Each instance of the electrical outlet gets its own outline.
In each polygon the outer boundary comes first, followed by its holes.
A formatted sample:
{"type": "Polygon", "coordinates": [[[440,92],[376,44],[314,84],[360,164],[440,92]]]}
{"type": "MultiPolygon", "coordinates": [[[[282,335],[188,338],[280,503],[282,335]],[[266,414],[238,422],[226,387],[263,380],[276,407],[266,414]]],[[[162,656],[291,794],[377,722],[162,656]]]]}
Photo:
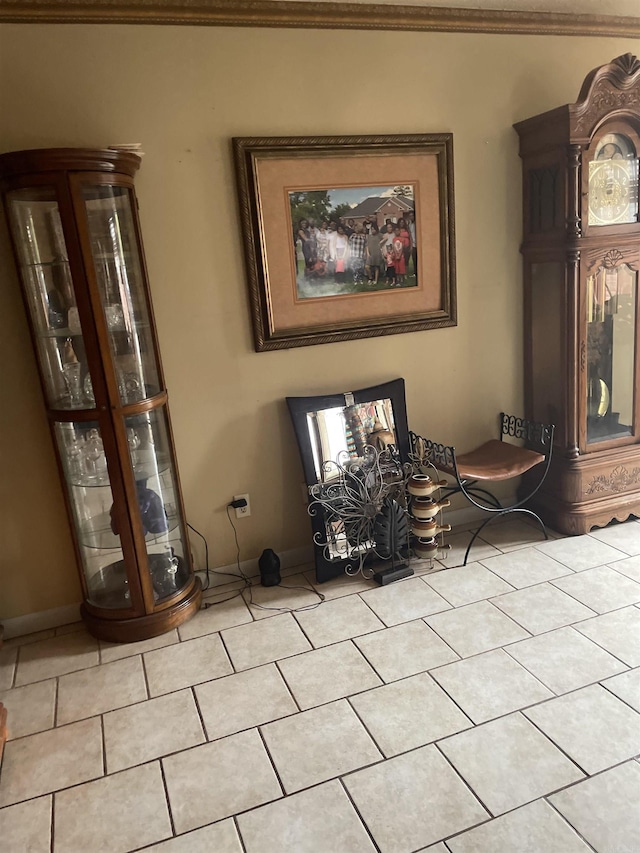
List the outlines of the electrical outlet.
{"type": "Polygon", "coordinates": [[[242,499],[246,500],[246,506],[235,508],[236,518],[243,518],[247,517],[251,515],[251,508],[250,503],[249,494],[242,494],[233,496],[234,501],[242,499]]]}

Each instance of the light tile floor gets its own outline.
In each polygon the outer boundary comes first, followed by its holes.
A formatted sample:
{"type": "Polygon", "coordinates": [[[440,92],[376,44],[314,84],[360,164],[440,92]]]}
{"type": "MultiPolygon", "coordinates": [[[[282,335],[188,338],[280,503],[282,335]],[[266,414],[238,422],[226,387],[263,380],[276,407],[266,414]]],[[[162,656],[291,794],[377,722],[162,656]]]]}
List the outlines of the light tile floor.
{"type": "Polygon", "coordinates": [[[253,606],[240,595],[223,602],[238,586],[218,587],[206,599],[213,604],[177,630],[131,646],[98,643],[78,624],[8,641],[0,653],[0,700],[8,707],[10,736],[0,774],[0,850],[4,853],[127,853],[138,849],[161,853],[507,853],[640,853],[640,521],[633,520],[582,536],[541,540],[538,530],[516,521],[489,528],[472,552],[474,563],[460,567],[469,530],[451,534],[450,556],[440,563],[415,563],[416,576],[382,588],[363,578],[341,578],[319,587],[327,600],[315,609],[284,612],[254,606],[304,608],[313,603],[314,573],[306,566],[283,580],[283,586],[306,586],[308,590],[253,587],[253,606]]]}

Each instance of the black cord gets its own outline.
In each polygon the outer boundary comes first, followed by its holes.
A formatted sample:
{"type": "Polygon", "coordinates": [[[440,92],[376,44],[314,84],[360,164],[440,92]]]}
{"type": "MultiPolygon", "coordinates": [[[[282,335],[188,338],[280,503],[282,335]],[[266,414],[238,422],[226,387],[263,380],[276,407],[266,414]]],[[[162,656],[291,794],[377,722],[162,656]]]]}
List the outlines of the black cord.
{"type": "MultiPolygon", "coordinates": [[[[203,591],[210,589],[210,573],[234,577],[239,577],[232,573],[223,572],[216,569],[210,569],[209,562],[209,552],[207,540],[197,529],[187,522],[187,526],[191,530],[203,540],[205,549],[205,562],[206,586],[203,586],[203,591]]],[[[213,602],[204,602],[201,609],[207,609],[213,606],[225,603],[241,595],[245,588],[250,583],[244,574],[240,569],[240,576],[245,582],[245,586],[226,598],[213,602]]]]}
{"type": "Polygon", "coordinates": [[[206,538],[195,528],[187,522],[187,527],[191,530],[203,540],[205,549],[206,582],[206,586],[203,587],[203,591],[205,591],[209,588],[210,584],[210,577],[208,544],[206,538]]]}
{"type": "Polygon", "coordinates": [[[300,612],[314,609],[321,605],[325,600],[325,595],[312,588],[299,586],[290,586],[279,584],[279,588],[295,590],[299,589],[310,592],[318,596],[319,601],[312,604],[297,608],[281,607],[272,607],[259,604],[253,600],[252,589],[252,582],[241,569],[240,562],[240,548],[236,529],[229,511],[232,505],[228,504],[226,508],[227,516],[234,532],[234,536],[236,547],[236,564],[239,574],[245,581],[245,586],[238,594],[242,594],[247,587],[249,591],[249,605],[264,610],[283,612],[300,612]]]}

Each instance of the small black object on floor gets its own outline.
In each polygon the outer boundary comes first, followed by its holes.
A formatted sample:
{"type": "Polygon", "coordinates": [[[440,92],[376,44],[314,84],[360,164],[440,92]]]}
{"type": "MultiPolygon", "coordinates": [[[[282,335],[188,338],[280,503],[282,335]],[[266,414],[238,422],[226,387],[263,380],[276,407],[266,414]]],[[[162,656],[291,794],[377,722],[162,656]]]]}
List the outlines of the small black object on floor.
{"type": "Polygon", "coordinates": [[[279,585],[281,581],[280,568],[280,560],[277,554],[271,549],[265,549],[259,559],[259,567],[261,578],[261,585],[267,587],[279,585]]]}
{"type": "Polygon", "coordinates": [[[373,574],[373,578],[379,585],[386,585],[390,583],[413,575],[415,571],[406,564],[400,564],[373,574]]]}

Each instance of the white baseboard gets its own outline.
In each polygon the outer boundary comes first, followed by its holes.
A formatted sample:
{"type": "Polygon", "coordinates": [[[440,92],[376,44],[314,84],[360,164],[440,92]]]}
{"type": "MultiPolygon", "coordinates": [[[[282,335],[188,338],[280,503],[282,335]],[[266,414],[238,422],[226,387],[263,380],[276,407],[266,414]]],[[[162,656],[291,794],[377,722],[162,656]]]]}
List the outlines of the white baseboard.
{"type": "MultiPolygon", "coordinates": [[[[278,553],[281,571],[284,575],[291,574],[291,570],[306,565],[313,564],[313,545],[308,545],[278,553]]],[[[216,567],[210,570],[208,590],[233,583],[233,578],[229,575],[238,575],[238,564],[234,563],[229,565],[216,567]]],[[[240,562],[239,566],[243,574],[249,577],[256,577],[260,574],[258,562],[259,558],[254,558],[240,562]]],[[[206,573],[203,569],[196,572],[203,580],[206,573]]]]}
{"type": "Polygon", "coordinates": [[[80,620],[80,602],[52,609],[3,620],[2,623],[5,629],[4,636],[5,640],[32,633],[59,627],[80,620]]]}
{"type": "MultiPolygon", "coordinates": [[[[55,628],[80,620],[80,603],[79,603],[2,620],[5,640],[24,635],[55,628]]],[[[299,566],[313,562],[313,549],[311,545],[280,552],[281,569],[286,571],[294,567],[299,566]]],[[[240,562],[240,567],[246,576],[253,577],[259,575],[258,558],[240,562]]],[[[227,584],[233,579],[212,573],[210,577],[210,587],[227,584]]],[[[237,572],[237,565],[233,564],[228,566],[216,567],[219,572],[237,572]]],[[[196,573],[202,575],[201,571],[196,573]]]]}
{"type": "Polygon", "coordinates": [[[473,506],[469,506],[461,509],[453,510],[444,510],[439,518],[441,523],[451,524],[452,528],[465,526],[477,522],[485,521],[487,516],[480,510],[473,506]]]}
{"type": "MultiPolygon", "coordinates": [[[[80,603],[74,604],[3,620],[5,639],[59,627],[79,620],[80,603]]],[[[293,568],[313,563],[313,545],[303,546],[278,553],[281,564],[281,570],[288,575],[293,568]]],[[[442,521],[455,527],[467,525],[487,517],[479,509],[472,507],[443,512],[442,521]]],[[[237,573],[237,564],[234,563],[226,566],[217,567],[210,575],[209,591],[214,587],[229,584],[233,579],[217,572],[237,573]]],[[[252,578],[259,575],[258,557],[240,562],[240,567],[245,575],[252,578]]],[[[204,572],[196,572],[201,576],[204,572]]]]}

